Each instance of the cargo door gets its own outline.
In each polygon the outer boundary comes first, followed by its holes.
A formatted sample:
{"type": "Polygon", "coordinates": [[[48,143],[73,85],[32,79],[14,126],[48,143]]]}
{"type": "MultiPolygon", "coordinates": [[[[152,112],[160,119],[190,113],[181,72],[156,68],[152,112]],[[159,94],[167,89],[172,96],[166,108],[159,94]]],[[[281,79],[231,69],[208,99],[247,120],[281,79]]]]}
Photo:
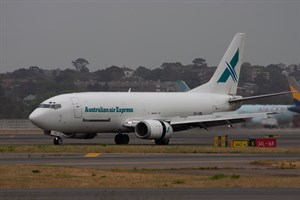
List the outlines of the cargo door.
{"type": "Polygon", "coordinates": [[[72,97],[71,100],[73,105],[74,111],[74,117],[77,118],[81,118],[82,116],[82,112],[81,105],[79,99],[75,98],[77,97],[72,97]]]}

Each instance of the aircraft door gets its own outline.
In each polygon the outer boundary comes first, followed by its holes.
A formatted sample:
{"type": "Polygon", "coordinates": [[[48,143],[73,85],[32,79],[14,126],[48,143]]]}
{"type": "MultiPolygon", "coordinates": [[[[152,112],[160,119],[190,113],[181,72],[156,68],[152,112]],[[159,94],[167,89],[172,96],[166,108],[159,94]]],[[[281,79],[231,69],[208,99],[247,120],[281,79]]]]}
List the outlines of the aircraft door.
{"type": "Polygon", "coordinates": [[[71,99],[74,109],[74,117],[77,118],[81,118],[82,116],[82,112],[81,105],[79,99],[75,98],[77,97],[72,97],[71,99]]]}

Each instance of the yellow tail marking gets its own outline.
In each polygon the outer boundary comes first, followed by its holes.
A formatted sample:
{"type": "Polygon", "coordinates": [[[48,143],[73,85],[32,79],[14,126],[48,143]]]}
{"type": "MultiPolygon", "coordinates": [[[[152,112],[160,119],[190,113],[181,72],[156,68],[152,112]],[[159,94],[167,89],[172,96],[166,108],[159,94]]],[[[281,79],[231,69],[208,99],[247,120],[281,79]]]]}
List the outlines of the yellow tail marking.
{"type": "Polygon", "coordinates": [[[290,85],[290,90],[295,92],[293,93],[292,94],[293,98],[300,100],[298,99],[300,99],[300,95],[299,91],[297,91],[294,87],[290,85]]]}

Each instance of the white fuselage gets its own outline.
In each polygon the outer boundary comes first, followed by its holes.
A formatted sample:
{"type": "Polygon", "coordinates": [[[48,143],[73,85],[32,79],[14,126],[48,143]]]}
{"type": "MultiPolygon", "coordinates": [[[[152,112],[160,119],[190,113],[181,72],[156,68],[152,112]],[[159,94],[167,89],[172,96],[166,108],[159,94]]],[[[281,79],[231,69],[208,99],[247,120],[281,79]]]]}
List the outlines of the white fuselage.
{"type": "Polygon", "coordinates": [[[206,93],[152,93],[144,92],[138,93],[130,92],[126,93],[98,92],[88,92],[86,93],[78,93],[59,95],[51,98],[45,101],[41,104],[47,106],[37,108],[29,117],[32,122],[45,131],[57,131],[67,133],[83,133],[120,132],[128,132],[132,130],[123,126],[128,120],[163,119],[167,120],[176,117],[185,117],[197,115],[204,115],[211,114],[215,112],[231,111],[237,109],[237,105],[229,105],[228,100],[233,97],[229,95],[206,93]],[[60,105],[58,109],[49,108],[48,104],[53,105],[60,105]]]}

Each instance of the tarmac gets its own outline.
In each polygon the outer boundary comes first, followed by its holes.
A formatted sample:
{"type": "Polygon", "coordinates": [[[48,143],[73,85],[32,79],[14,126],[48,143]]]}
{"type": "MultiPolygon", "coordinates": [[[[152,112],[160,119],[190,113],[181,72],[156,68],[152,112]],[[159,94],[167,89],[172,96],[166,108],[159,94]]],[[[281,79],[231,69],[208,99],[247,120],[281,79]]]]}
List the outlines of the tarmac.
{"type": "MultiPolygon", "coordinates": [[[[300,170],[290,169],[280,170],[264,166],[253,166],[253,161],[264,160],[299,160],[300,154],[274,154],[270,153],[262,154],[232,154],[194,153],[170,153],[154,154],[104,153],[94,154],[72,153],[67,153],[0,153],[1,164],[34,164],[67,166],[89,168],[99,168],[103,169],[116,168],[156,168],[168,173],[171,168],[178,168],[175,173],[212,175],[218,173],[229,173],[250,176],[259,176],[300,177],[300,170]],[[211,170],[188,170],[188,168],[208,168],[211,170]],[[219,168],[214,171],[213,168],[219,168]]],[[[243,200],[252,199],[300,199],[300,189],[278,188],[251,188],[247,189],[237,188],[175,188],[177,189],[143,188],[120,189],[114,188],[80,188],[78,189],[32,189],[0,190],[0,199],[115,199],[223,199],[242,198],[243,200]]],[[[229,140],[238,139],[260,138],[272,135],[277,137],[277,147],[300,147],[300,131],[296,129],[278,129],[274,130],[258,129],[213,129],[212,131],[198,130],[197,129],[174,134],[174,136],[171,140],[170,145],[188,145],[209,146],[213,146],[213,137],[220,135],[228,135],[229,140]]],[[[48,145],[53,143],[52,138],[43,134],[39,131],[24,131],[0,130],[0,145],[48,145]]],[[[100,134],[95,138],[90,140],[64,139],[64,145],[72,145],[109,144],[114,145],[114,134],[100,134]]],[[[136,138],[134,134],[130,134],[130,144],[153,145],[153,141],[143,140],[136,138]]]]}
{"type": "MultiPolygon", "coordinates": [[[[216,128],[211,130],[196,129],[180,132],[175,132],[170,140],[170,145],[186,145],[209,146],[213,146],[213,140],[214,136],[223,136],[228,135],[229,140],[236,139],[263,138],[269,136],[274,136],[278,138],[277,143],[277,147],[300,147],[300,129],[251,129],[229,128],[216,128]]],[[[48,136],[43,134],[43,132],[38,130],[26,130],[28,131],[20,130],[0,130],[0,145],[9,145],[18,144],[22,145],[53,144],[53,137],[48,136]]],[[[93,139],[77,139],[63,138],[64,143],[65,145],[70,144],[82,145],[91,144],[97,144],[101,145],[106,144],[115,144],[114,139],[115,133],[100,133],[93,139]]],[[[151,145],[155,143],[151,140],[142,140],[136,137],[134,133],[129,134],[130,140],[129,144],[151,145]]]]}
{"type": "Polygon", "coordinates": [[[198,199],[221,200],[233,200],[231,199],[256,200],[297,200],[300,196],[300,190],[297,188],[262,188],[264,189],[256,188],[184,188],[172,188],[168,189],[146,188],[115,189],[113,188],[99,188],[95,189],[28,189],[0,190],[0,199],[11,200],[15,200],[19,199],[26,200],[84,200],[88,199],[93,200],[133,200],[131,199],[154,200],[160,199],[167,200],[198,199]]]}

